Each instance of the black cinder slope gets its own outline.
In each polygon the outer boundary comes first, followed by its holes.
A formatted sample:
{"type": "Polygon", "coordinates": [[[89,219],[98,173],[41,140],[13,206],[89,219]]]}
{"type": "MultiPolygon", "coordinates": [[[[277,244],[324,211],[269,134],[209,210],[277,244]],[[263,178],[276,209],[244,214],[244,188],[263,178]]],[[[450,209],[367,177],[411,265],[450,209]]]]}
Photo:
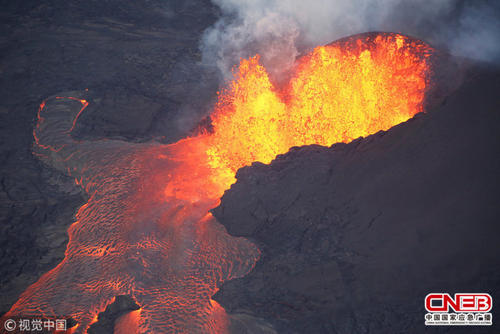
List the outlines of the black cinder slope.
{"type": "MultiPolygon", "coordinates": [[[[280,333],[422,333],[426,331],[424,324],[424,297],[430,292],[489,292],[494,300],[500,300],[499,186],[500,164],[500,70],[478,65],[469,70],[464,84],[439,105],[392,129],[346,144],[336,144],[330,148],[315,146],[296,148],[267,165],[256,163],[237,172],[237,182],[225,194],[220,205],[212,212],[232,235],[248,237],[255,241],[262,251],[262,258],[248,276],[225,283],[215,297],[229,312],[250,312],[273,323],[280,333]]],[[[493,306],[493,328],[474,328],[474,333],[498,332],[498,307],[493,306]]],[[[435,332],[463,332],[472,328],[426,328],[435,332]]]]}

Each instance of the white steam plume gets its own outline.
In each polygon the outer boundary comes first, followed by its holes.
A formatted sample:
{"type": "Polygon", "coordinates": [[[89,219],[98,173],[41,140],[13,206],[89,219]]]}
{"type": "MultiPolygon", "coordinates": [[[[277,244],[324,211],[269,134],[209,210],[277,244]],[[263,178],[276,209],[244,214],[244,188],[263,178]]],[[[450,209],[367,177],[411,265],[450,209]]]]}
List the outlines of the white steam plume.
{"type": "Polygon", "coordinates": [[[358,33],[370,31],[385,31],[398,32],[422,39],[436,46],[448,49],[456,55],[491,61],[500,59],[500,33],[498,3],[479,0],[303,0],[212,0],[221,10],[221,18],[204,33],[201,46],[204,62],[217,65],[225,79],[230,78],[232,67],[239,62],[240,58],[246,58],[259,52],[261,60],[275,80],[280,80],[293,64],[298,54],[312,47],[330,42],[339,38],[358,33]]]}

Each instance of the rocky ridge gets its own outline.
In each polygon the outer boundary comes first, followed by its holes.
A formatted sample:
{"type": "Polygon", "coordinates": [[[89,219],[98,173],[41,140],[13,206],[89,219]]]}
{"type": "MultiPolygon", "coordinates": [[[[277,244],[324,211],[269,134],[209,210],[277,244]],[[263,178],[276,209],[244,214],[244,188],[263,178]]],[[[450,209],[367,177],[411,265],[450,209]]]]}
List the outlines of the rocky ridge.
{"type": "MultiPolygon", "coordinates": [[[[500,298],[500,268],[498,239],[500,148],[500,106],[497,94],[500,88],[500,71],[478,65],[470,70],[462,87],[427,112],[389,130],[345,144],[336,144],[331,147],[310,146],[292,149],[268,165],[257,163],[239,170],[236,183],[224,195],[219,206],[212,212],[232,235],[246,237],[256,242],[262,252],[262,257],[252,272],[245,277],[224,283],[214,298],[231,312],[246,312],[268,320],[281,333],[420,333],[424,333],[424,296],[435,291],[450,292],[479,291],[491,293],[494,300],[500,298]]],[[[432,328],[440,332],[448,332],[450,327],[432,328]]],[[[484,333],[499,327],[495,324],[484,333]]]]}

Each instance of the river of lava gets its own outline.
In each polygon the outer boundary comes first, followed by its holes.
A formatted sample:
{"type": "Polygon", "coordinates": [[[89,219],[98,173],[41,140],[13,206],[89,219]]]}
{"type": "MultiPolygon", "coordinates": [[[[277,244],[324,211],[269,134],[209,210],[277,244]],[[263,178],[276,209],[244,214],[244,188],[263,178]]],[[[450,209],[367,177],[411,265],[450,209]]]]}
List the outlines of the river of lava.
{"type": "Polygon", "coordinates": [[[422,103],[428,82],[430,48],[419,41],[395,34],[382,33],[362,35],[317,48],[299,60],[291,80],[281,87],[274,87],[258,57],[242,60],[229,86],[221,92],[213,113],[211,129],[169,145],[155,143],[130,143],[117,140],[75,141],[70,134],[79,115],[88,104],[83,95],[49,98],[41,105],[34,133],[34,151],[43,161],[73,177],[89,196],[88,202],[77,211],[76,222],[69,227],[69,241],[64,260],[27,289],[7,315],[70,315],[79,323],[74,332],[85,332],[117,294],[131,294],[142,308],[134,314],[136,330],[131,328],[129,320],[126,330],[117,325],[117,332],[221,333],[227,331],[228,317],[223,308],[210,299],[222,281],[248,274],[259,257],[259,250],[247,239],[231,237],[209,212],[234,181],[236,170],[255,161],[268,163],[278,154],[286,153],[290,147],[311,144],[330,145],[388,129],[422,111],[422,103]]]}

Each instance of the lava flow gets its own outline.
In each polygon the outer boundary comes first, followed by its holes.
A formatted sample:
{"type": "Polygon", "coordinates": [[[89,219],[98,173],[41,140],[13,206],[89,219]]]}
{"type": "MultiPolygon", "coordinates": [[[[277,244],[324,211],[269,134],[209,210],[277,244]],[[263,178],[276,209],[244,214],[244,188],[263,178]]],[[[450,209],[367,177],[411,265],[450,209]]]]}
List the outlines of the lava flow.
{"type": "Polygon", "coordinates": [[[422,104],[429,77],[429,64],[427,59],[431,54],[431,49],[421,42],[401,35],[380,33],[362,35],[315,48],[311,53],[299,59],[295,74],[287,85],[281,89],[273,86],[264,67],[259,64],[259,55],[247,60],[242,60],[229,89],[221,94],[212,119],[214,129],[208,153],[211,167],[226,171],[227,187],[233,182],[236,170],[255,161],[269,163],[276,155],[287,152],[291,147],[315,144],[329,146],[337,142],[348,142],[361,136],[366,136],[391,127],[407,120],[422,110],[422,104]]]}
{"type": "Polygon", "coordinates": [[[421,42],[396,34],[364,34],[317,48],[299,60],[291,80],[282,87],[274,87],[258,56],[241,61],[231,85],[221,93],[212,116],[212,129],[167,146],[156,143],[128,143],[116,140],[77,142],[69,135],[80,113],[88,105],[84,99],[49,99],[41,106],[38,123],[34,131],[36,141],[34,151],[47,163],[75,178],[89,196],[89,201],[78,210],[76,222],[68,229],[69,241],[64,260],[23,293],[7,315],[71,316],[79,323],[73,332],[84,333],[116,295],[131,294],[142,308],[126,321],[126,331],[118,324],[114,331],[130,333],[132,321],[136,332],[183,332],[226,333],[229,319],[223,308],[210,299],[222,282],[249,273],[259,256],[257,248],[245,239],[231,237],[208,211],[217,205],[222,194],[235,180],[236,170],[255,161],[268,163],[278,154],[286,153],[291,147],[311,144],[330,145],[388,129],[420,112],[428,81],[430,48],[421,42]]]}

